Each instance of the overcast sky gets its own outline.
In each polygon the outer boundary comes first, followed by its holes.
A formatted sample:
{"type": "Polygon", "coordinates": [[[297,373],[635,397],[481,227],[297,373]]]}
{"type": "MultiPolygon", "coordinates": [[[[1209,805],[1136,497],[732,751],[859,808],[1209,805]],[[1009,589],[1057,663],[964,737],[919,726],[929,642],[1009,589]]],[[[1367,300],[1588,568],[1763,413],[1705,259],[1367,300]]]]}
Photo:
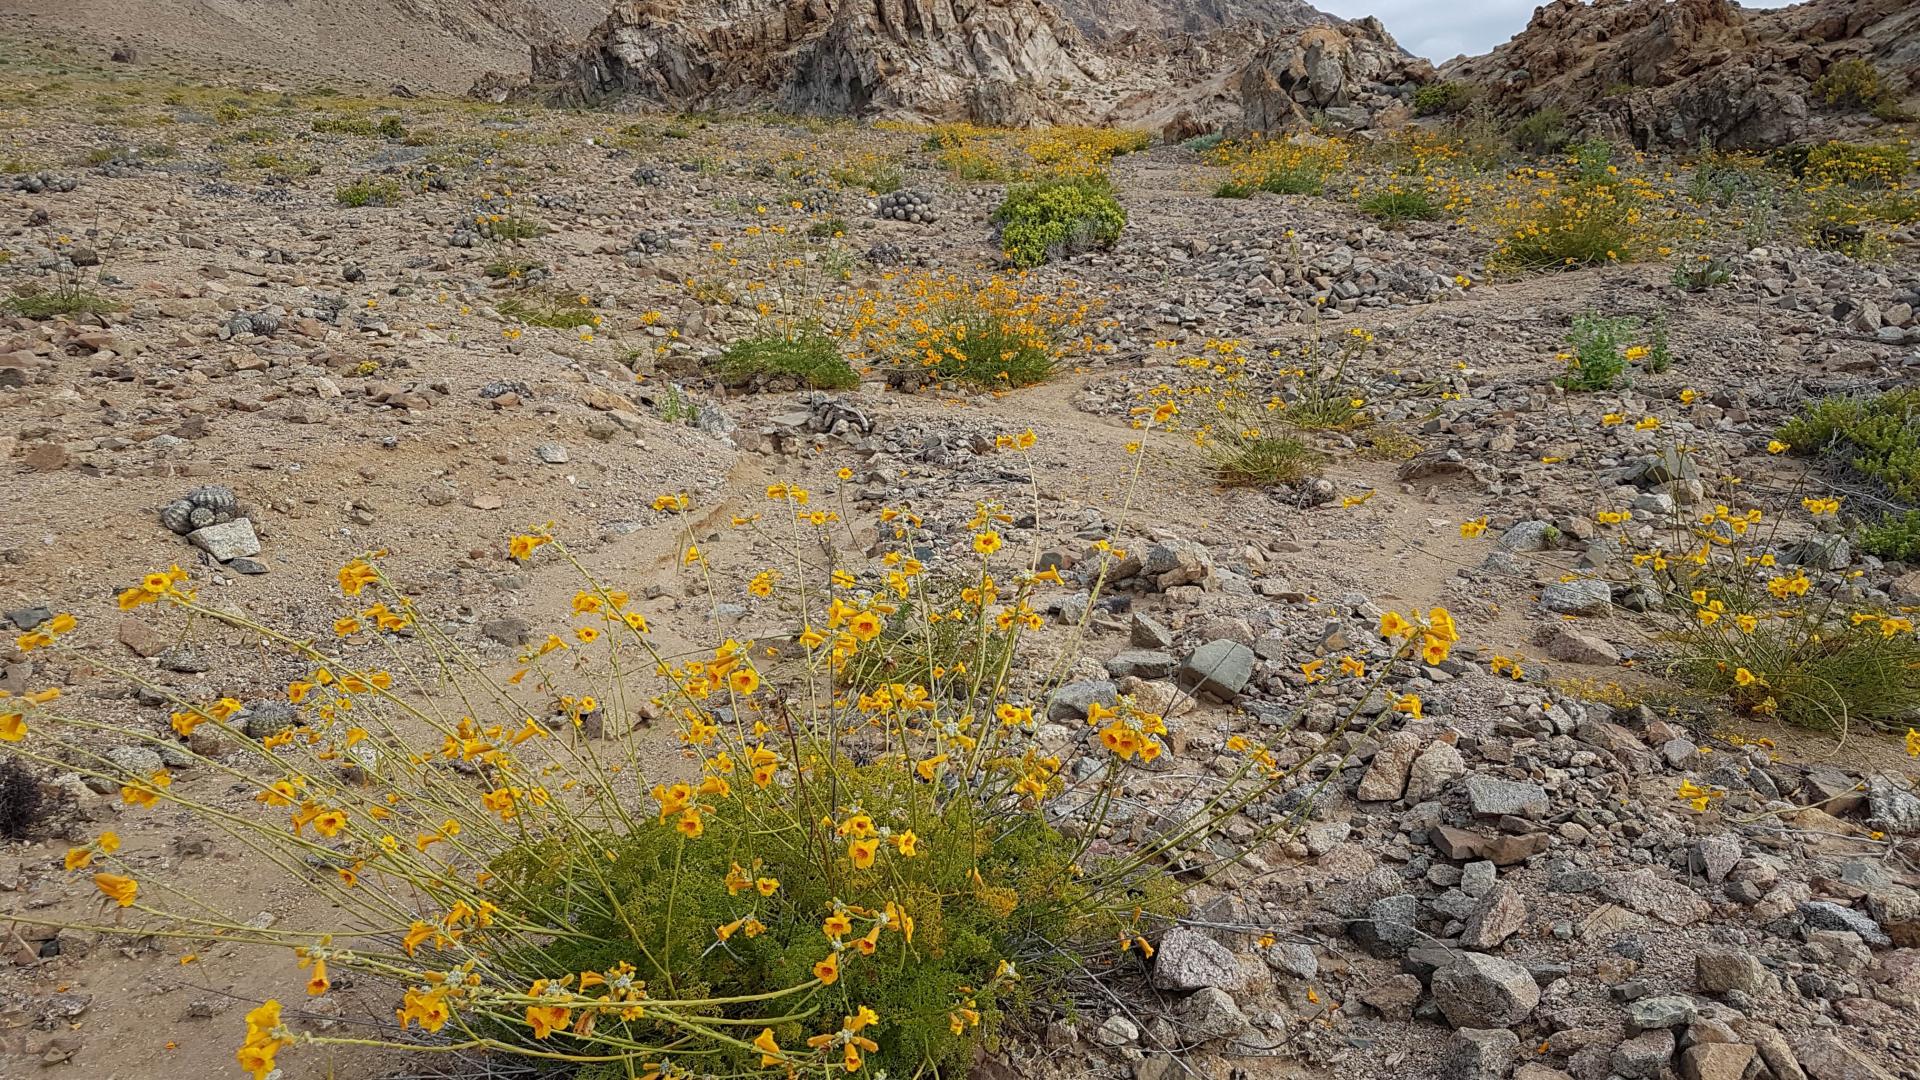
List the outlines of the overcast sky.
{"type": "MultiPolygon", "coordinates": [[[[1483,53],[1525,28],[1539,0],[1365,0],[1310,0],[1321,10],[1350,19],[1376,14],[1403,48],[1439,64],[1461,53],[1472,55],[1483,53]]],[[[1741,0],[1748,7],[1782,7],[1790,0],[1741,0]]]]}

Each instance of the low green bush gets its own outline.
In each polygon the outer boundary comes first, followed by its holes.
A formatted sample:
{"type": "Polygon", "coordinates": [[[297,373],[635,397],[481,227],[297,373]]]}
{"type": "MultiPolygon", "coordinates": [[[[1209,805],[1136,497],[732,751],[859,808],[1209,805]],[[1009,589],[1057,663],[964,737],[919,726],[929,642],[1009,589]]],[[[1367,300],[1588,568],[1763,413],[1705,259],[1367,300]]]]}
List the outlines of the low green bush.
{"type": "Polygon", "coordinates": [[[1004,254],[1016,266],[1033,267],[1052,259],[1114,245],[1127,223],[1127,213],[1113,196],[1110,181],[1103,175],[1015,185],[992,216],[1004,254]]]}
{"type": "Polygon", "coordinates": [[[789,377],[808,388],[842,390],[857,387],[860,378],[840,351],[838,341],[815,324],[804,323],[784,330],[770,330],[736,341],[723,352],[716,362],[718,374],[729,384],[744,384],[758,376],[789,377]]]}

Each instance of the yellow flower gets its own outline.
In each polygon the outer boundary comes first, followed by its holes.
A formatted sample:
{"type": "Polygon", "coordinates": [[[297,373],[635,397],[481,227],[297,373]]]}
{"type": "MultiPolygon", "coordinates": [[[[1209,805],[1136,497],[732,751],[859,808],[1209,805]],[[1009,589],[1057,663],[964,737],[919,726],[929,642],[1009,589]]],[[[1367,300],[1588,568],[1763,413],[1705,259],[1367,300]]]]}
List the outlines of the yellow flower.
{"type": "Polygon", "coordinates": [[[760,684],[760,678],[754,669],[747,667],[739,667],[728,674],[728,684],[734,693],[742,695],[751,694],[757,690],[760,684]]]}
{"type": "Polygon", "coordinates": [[[377,581],[378,575],[374,568],[362,560],[356,559],[341,568],[338,575],[339,584],[344,595],[351,597],[358,596],[366,586],[377,581]]]}
{"type": "Polygon", "coordinates": [[[878,838],[853,839],[849,845],[849,858],[856,869],[869,869],[874,865],[880,842],[878,838]]]}
{"type": "Polygon", "coordinates": [[[839,953],[831,953],[824,959],[814,965],[812,969],[815,976],[824,985],[833,985],[839,974],[839,953]]]}
{"type": "Polygon", "coordinates": [[[1735,673],[1734,680],[1737,685],[1744,687],[1754,684],[1758,679],[1750,670],[1743,666],[1738,668],[1735,673]]]}
{"type": "Polygon", "coordinates": [[[1920,758],[1920,731],[1910,727],[1905,738],[1905,749],[1910,757],[1920,758]]]}
{"type": "Polygon", "coordinates": [[[1380,619],[1378,631],[1381,636],[1391,639],[1410,635],[1414,629],[1413,625],[1398,613],[1393,611],[1387,611],[1380,619]]]}
{"type": "Polygon", "coordinates": [[[1462,523],[1458,530],[1462,538],[1475,538],[1485,533],[1488,526],[1487,517],[1483,516],[1476,519],[1462,523]]]}
{"type": "Polygon", "coordinates": [[[28,728],[25,722],[23,713],[15,712],[0,713],[0,741],[15,742],[23,740],[28,733],[28,728]]]}
{"type": "Polygon", "coordinates": [[[557,1005],[528,1005],[525,1010],[525,1018],[536,1039],[546,1039],[553,1031],[565,1029],[570,1019],[570,1009],[557,1005]]]}
{"type": "MultiPolygon", "coordinates": [[[[784,1053],[777,1043],[772,1028],[764,1028],[762,1032],[752,1040],[752,1045],[762,1053],[760,1064],[763,1068],[782,1064],[785,1060],[784,1053]]],[[[831,985],[832,979],[821,976],[823,982],[831,985]]],[[[816,976],[820,974],[820,965],[816,964],[815,968],[816,976]]],[[[831,956],[828,960],[835,960],[831,956]]]]}
{"type": "Polygon", "coordinates": [[[138,892],[138,884],[132,879],[124,876],[103,872],[94,874],[93,881],[100,892],[123,908],[135,903],[138,892]]]}
{"type": "Polygon", "coordinates": [[[1396,701],[1393,707],[1394,711],[1405,714],[1415,719],[1422,719],[1422,703],[1417,694],[1408,693],[1396,701]]]}
{"type": "Polygon", "coordinates": [[[1002,545],[1002,540],[999,534],[993,531],[985,531],[974,535],[973,540],[973,547],[976,552],[983,555],[990,555],[998,551],[1002,545]]]}

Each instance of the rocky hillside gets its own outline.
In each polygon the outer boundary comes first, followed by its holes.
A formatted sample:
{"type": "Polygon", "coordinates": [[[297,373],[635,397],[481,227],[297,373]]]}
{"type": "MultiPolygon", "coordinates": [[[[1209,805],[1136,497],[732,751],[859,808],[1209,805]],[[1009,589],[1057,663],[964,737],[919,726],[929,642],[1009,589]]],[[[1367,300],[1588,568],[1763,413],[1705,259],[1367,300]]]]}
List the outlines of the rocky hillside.
{"type": "Polygon", "coordinates": [[[1224,29],[1253,27],[1265,31],[1295,31],[1314,26],[1338,24],[1340,20],[1300,0],[1199,0],[1190,4],[1172,0],[1053,0],[1053,6],[1066,15],[1089,40],[1104,43],[1134,36],[1163,37],[1174,34],[1204,36],[1224,29]]]}
{"type": "Polygon", "coordinates": [[[1827,102],[1815,82],[1844,61],[1866,61],[1879,76],[1884,115],[1894,115],[1920,91],[1920,7],[1909,0],[1817,0],[1777,10],[1750,10],[1725,0],[1606,0],[1592,5],[1570,0],[1540,6],[1526,30],[1484,56],[1453,61],[1443,67],[1444,76],[1474,84],[1483,99],[1511,118],[1549,106],[1561,108],[1581,128],[1595,133],[1625,135],[1641,146],[1765,148],[1873,119],[1860,102],[1827,102]]]}
{"type": "Polygon", "coordinates": [[[531,42],[580,36],[605,10],[601,0],[218,0],[19,0],[0,6],[0,29],[45,38],[87,54],[112,55],[123,62],[268,80],[286,84],[340,83],[385,89],[397,83],[415,91],[462,92],[484,71],[526,69],[531,42]]]}

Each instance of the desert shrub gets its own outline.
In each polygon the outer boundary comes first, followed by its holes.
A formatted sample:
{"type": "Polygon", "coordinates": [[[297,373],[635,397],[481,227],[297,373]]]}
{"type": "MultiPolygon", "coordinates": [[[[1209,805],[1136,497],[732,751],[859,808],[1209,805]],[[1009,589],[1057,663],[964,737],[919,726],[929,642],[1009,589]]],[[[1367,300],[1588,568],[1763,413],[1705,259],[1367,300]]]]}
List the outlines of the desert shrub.
{"type": "Polygon", "coordinates": [[[1244,198],[1258,192],[1317,195],[1322,193],[1328,180],[1346,165],[1350,151],[1345,141],[1315,135],[1280,139],[1254,139],[1245,143],[1225,141],[1213,152],[1213,162],[1228,167],[1229,175],[1214,192],[1219,197],[1244,198]]]}
{"type": "Polygon", "coordinates": [[[1014,266],[1033,267],[1047,261],[1098,248],[1111,248],[1127,223],[1127,213],[1113,197],[1111,184],[1102,176],[1044,181],[1012,187],[992,216],[1004,255],[1014,266]]]}
{"type": "Polygon", "coordinates": [[[1886,514],[1876,523],[1862,528],[1859,539],[1859,546],[1862,551],[1884,559],[1909,563],[1920,562],[1920,510],[1909,510],[1901,514],[1886,514]]]}
{"type": "Polygon", "coordinates": [[[317,133],[338,134],[364,138],[377,137],[380,133],[380,126],[370,118],[358,116],[326,116],[313,120],[311,129],[317,133]]]}
{"type": "Polygon", "coordinates": [[[1610,171],[1607,165],[1590,174],[1588,159],[1576,158],[1560,169],[1515,169],[1504,200],[1491,209],[1498,233],[1494,262],[1515,268],[1543,270],[1630,261],[1656,248],[1657,235],[1649,213],[1657,197],[1646,178],[1610,171]]]}
{"type": "Polygon", "coordinates": [[[1906,503],[1920,503],[1920,389],[1902,388],[1874,396],[1833,395],[1811,404],[1779,430],[1777,437],[1797,455],[1826,455],[1833,463],[1879,484],[1894,497],[1906,503]]]}
{"type": "Polygon", "coordinates": [[[1526,153],[1537,155],[1555,154],[1566,147],[1572,138],[1565,113],[1556,106],[1547,106],[1534,112],[1513,126],[1508,135],[1514,147],[1526,153]]]}
{"type": "Polygon", "coordinates": [[[893,370],[900,377],[918,376],[957,380],[991,388],[1021,387],[1044,381],[1067,359],[1093,351],[1094,346],[1081,331],[1094,307],[1070,286],[1052,292],[1031,284],[1023,274],[979,279],[964,275],[917,273],[897,279],[882,289],[857,291],[850,299],[860,314],[847,330],[848,356],[855,361],[868,360],[893,370]]]}
{"type": "Polygon", "coordinates": [[[838,341],[815,324],[802,322],[782,329],[769,329],[735,342],[727,347],[716,360],[716,370],[724,381],[731,385],[745,384],[758,376],[785,377],[811,389],[852,389],[859,384],[859,376],[841,354],[838,341]]]}
{"type": "Polygon", "coordinates": [[[1474,97],[1474,89],[1471,84],[1458,81],[1438,81],[1418,87],[1414,92],[1412,102],[1415,114],[1421,116],[1462,113],[1471,105],[1474,97]]]}
{"type": "MultiPolygon", "coordinates": [[[[311,891],[317,925],[249,929],[254,895],[228,896],[147,859],[127,861],[109,833],[73,846],[65,860],[117,908],[108,934],[182,933],[290,951],[307,996],[324,998],[344,976],[398,1006],[345,1029],[316,1029],[272,999],[233,1023],[243,1069],[265,1077],[289,1054],[363,1043],[433,1052],[468,1045],[593,1077],[685,1076],[681,1061],[717,1076],[963,1076],[986,1043],[1015,1035],[1039,1002],[1067,1003],[1136,965],[1180,910],[1178,867],[1213,873],[1234,860],[1208,844],[1229,818],[1345,761],[1337,746],[1421,705],[1410,693],[1369,721],[1360,712],[1387,679],[1445,659],[1459,633],[1447,611],[1380,621],[1389,648],[1320,678],[1337,702],[1324,749],[1282,758],[1243,738],[1194,781],[1200,810],[1169,815],[1136,840],[1112,818],[1170,743],[1164,719],[1130,697],[1097,708],[1088,724],[1046,725],[1052,663],[1029,638],[1040,588],[1058,575],[1004,566],[1001,507],[979,506],[953,545],[898,508],[880,514],[880,552],[849,566],[833,541],[844,525],[803,490],[778,482],[736,523],[782,570],[710,566],[690,495],[662,493],[653,510],[678,528],[688,581],[737,590],[783,633],[751,643],[663,644],[633,594],[592,577],[562,543],[543,531],[511,537],[508,558],[571,567],[581,576],[557,632],[523,652],[504,681],[366,557],[345,564],[333,639],[269,628],[224,605],[200,601],[186,571],[153,572],[120,594],[118,606],[270,641],[292,678],[269,695],[292,713],[292,727],[252,737],[239,699],[176,700],[169,732],[112,723],[54,693],[7,700],[0,735],[19,755],[117,785],[130,814],[159,806],[269,856],[289,889],[311,891]],[[906,677],[836,693],[900,612],[1006,640],[937,694],[906,677]],[[101,750],[130,740],[194,757],[218,783],[126,772],[101,750]],[[647,721],[664,716],[686,757],[664,754],[647,721]],[[247,748],[208,762],[195,746],[247,748]],[[256,797],[234,807],[232,785],[256,797]]],[[[16,644],[68,656],[69,617],[16,644]]],[[[1246,851],[1297,826],[1280,820],[1237,844],[1246,851]]],[[[1090,564],[1095,599],[1116,552],[1090,564]]],[[[9,914],[24,925],[65,925],[39,911],[9,914]]]]}
{"type": "Polygon", "coordinates": [[[385,178],[380,179],[362,178],[338,187],[335,192],[335,201],[340,206],[354,208],[373,206],[395,206],[403,199],[403,188],[397,181],[385,178]]]}
{"type": "Polygon", "coordinates": [[[1865,59],[1847,59],[1832,64],[1812,85],[1813,94],[1829,105],[1873,111],[1897,104],[1897,99],[1875,67],[1865,59]]]}
{"type": "Polygon", "coordinates": [[[69,281],[20,293],[5,300],[0,305],[8,314],[29,319],[37,320],[93,314],[103,314],[117,309],[119,305],[98,293],[76,282],[69,281]]]}
{"type": "Polygon", "coordinates": [[[806,236],[817,239],[829,239],[845,235],[848,228],[847,223],[843,218],[833,217],[814,221],[807,227],[806,236]]]}
{"type": "Polygon", "coordinates": [[[857,692],[870,693],[881,687],[905,685],[944,695],[964,688],[973,672],[998,670],[1011,660],[1013,627],[980,627],[965,620],[941,618],[940,613],[965,608],[966,596],[976,583],[963,579],[945,578],[926,583],[901,601],[899,610],[888,616],[880,633],[840,671],[837,682],[857,692]]]}

